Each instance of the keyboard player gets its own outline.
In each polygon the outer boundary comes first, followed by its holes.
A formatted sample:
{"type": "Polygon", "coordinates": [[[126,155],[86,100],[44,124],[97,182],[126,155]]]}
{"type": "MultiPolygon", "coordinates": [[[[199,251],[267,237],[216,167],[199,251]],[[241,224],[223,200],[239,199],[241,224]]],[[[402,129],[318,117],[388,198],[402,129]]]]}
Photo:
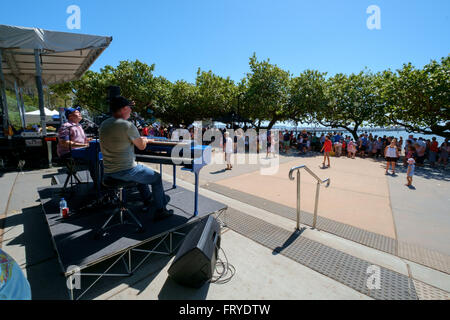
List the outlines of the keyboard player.
{"type": "Polygon", "coordinates": [[[99,130],[100,146],[103,157],[104,173],[104,177],[110,177],[120,180],[137,182],[139,191],[145,207],[149,207],[151,195],[149,188],[150,184],[152,187],[153,200],[156,211],[154,219],[159,220],[169,217],[173,214],[173,210],[166,210],[166,199],[160,174],[145,166],[136,163],[134,149],[135,145],[139,150],[144,150],[151,140],[145,137],[141,137],[135,125],[128,120],[132,111],[131,107],[132,103],[123,97],[119,96],[111,99],[110,106],[112,117],[102,122],[99,130]]]}
{"type": "MultiPolygon", "coordinates": [[[[74,106],[76,107],[66,108],[65,111],[65,116],[68,121],[62,125],[58,132],[58,139],[57,152],[58,156],[62,159],[68,159],[71,155],[71,151],[75,149],[85,148],[89,146],[89,142],[85,135],[84,131],[80,123],[82,119],[81,110],[81,106],[74,106]]],[[[89,167],[89,171],[94,181],[95,173],[95,164],[91,161],[85,161],[82,159],[77,159],[77,161],[82,162],[87,162],[89,167]]]]}

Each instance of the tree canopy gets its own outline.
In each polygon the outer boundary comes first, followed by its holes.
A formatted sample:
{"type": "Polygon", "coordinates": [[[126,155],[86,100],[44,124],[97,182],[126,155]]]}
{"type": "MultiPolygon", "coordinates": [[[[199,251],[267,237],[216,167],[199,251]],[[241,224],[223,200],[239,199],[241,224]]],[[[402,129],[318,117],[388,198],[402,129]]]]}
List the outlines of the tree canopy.
{"type": "Polygon", "coordinates": [[[331,76],[316,70],[306,70],[296,76],[267,60],[259,60],[254,53],[249,60],[249,71],[241,81],[236,83],[228,77],[222,77],[210,71],[198,70],[194,84],[181,80],[172,82],[161,76],[154,76],[155,64],[149,65],[140,61],[121,61],[117,67],[107,65],[98,72],[87,71],[80,80],[50,87],[56,96],[66,99],[72,96],[75,103],[79,103],[94,113],[107,112],[106,92],[109,85],[119,85],[123,95],[136,102],[136,111],[144,117],[150,117],[149,109],[153,116],[167,123],[177,124],[189,124],[196,120],[229,118],[249,120],[256,129],[264,127],[271,129],[277,121],[285,121],[317,123],[325,126],[348,130],[356,139],[358,129],[364,126],[376,125],[381,126],[404,126],[407,130],[446,137],[450,137],[450,110],[449,106],[450,78],[450,55],[438,61],[433,60],[422,68],[417,68],[409,63],[395,71],[387,70],[375,74],[366,69],[360,72],[347,75],[341,73],[331,76]]]}

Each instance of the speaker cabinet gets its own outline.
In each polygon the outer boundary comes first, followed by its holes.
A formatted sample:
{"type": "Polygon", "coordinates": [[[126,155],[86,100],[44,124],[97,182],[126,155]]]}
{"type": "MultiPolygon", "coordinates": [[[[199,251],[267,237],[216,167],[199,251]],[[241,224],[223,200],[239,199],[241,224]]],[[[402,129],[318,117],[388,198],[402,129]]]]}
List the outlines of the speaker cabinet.
{"type": "Polygon", "coordinates": [[[119,86],[108,86],[107,89],[107,99],[108,103],[110,103],[112,98],[116,97],[121,95],[121,91],[119,86]]]}
{"type": "Polygon", "coordinates": [[[206,282],[212,279],[215,268],[219,247],[220,249],[220,225],[214,217],[210,216],[202,220],[188,233],[168,271],[170,277],[179,284],[190,287],[199,288],[206,282]]]}

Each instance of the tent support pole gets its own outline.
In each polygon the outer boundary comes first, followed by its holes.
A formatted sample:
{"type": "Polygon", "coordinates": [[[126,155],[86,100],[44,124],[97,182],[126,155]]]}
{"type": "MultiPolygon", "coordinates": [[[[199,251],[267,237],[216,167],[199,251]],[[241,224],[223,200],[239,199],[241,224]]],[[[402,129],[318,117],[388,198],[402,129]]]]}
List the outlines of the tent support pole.
{"type": "Polygon", "coordinates": [[[26,122],[25,115],[26,111],[24,103],[23,92],[22,87],[19,87],[19,90],[20,106],[22,114],[22,121],[24,124],[24,130],[26,127],[26,122]]]}
{"type": "MultiPolygon", "coordinates": [[[[41,121],[42,133],[44,142],[47,135],[46,124],[46,117],[44,107],[44,96],[42,82],[42,72],[40,60],[40,52],[39,48],[34,50],[35,55],[36,75],[36,85],[38,92],[39,106],[41,121]]],[[[52,141],[46,141],[47,149],[48,163],[50,169],[52,166],[52,141]]]]}
{"type": "Polygon", "coordinates": [[[36,85],[38,93],[39,106],[41,121],[42,133],[45,137],[47,133],[46,130],[46,117],[44,109],[44,97],[42,83],[42,72],[40,60],[40,52],[39,48],[34,50],[35,58],[35,62],[36,72],[35,76],[36,80],[36,85]]]}
{"type": "Polygon", "coordinates": [[[0,47],[0,102],[2,109],[3,129],[4,133],[8,132],[8,127],[9,121],[8,110],[6,94],[5,88],[6,88],[5,78],[4,77],[2,63],[2,55],[3,51],[0,47]]]}
{"type": "Polygon", "coordinates": [[[19,113],[20,121],[21,119],[22,128],[25,129],[24,112],[23,114],[21,99],[19,92],[18,86],[16,80],[14,83],[15,92],[16,96],[16,100],[19,113]]]}

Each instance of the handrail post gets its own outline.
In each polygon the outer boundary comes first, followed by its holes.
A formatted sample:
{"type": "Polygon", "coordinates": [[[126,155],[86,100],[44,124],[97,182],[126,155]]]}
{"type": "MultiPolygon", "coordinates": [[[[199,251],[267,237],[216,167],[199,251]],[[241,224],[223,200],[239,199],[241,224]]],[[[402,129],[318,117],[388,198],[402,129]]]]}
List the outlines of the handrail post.
{"type": "Polygon", "coordinates": [[[320,189],[320,185],[326,183],[325,187],[329,187],[330,183],[330,179],[321,180],[318,176],[307,167],[304,165],[300,166],[294,167],[289,171],[289,179],[293,181],[294,180],[293,173],[295,170],[297,173],[297,224],[296,229],[300,231],[300,214],[301,216],[300,209],[301,209],[300,204],[300,172],[303,167],[308,173],[309,173],[317,180],[314,211],[313,222],[313,229],[315,229],[317,224],[318,209],[318,205],[320,189]]]}
{"type": "Polygon", "coordinates": [[[315,204],[314,211],[313,226],[312,226],[314,230],[316,227],[317,219],[318,205],[319,197],[320,187],[320,183],[319,181],[317,182],[316,191],[315,204]]]}
{"type": "Polygon", "coordinates": [[[297,224],[296,229],[299,230],[300,230],[300,170],[297,170],[297,224]]]}

